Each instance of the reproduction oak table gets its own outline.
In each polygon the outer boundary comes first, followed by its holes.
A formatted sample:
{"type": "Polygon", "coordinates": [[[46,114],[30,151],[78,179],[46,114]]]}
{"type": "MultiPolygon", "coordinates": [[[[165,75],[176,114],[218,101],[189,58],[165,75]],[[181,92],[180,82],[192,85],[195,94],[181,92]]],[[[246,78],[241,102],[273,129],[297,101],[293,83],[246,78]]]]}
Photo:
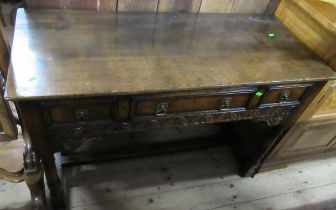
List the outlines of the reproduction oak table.
{"type": "MultiPolygon", "coordinates": [[[[29,10],[19,9],[17,14],[11,60],[6,87],[6,98],[16,104],[23,126],[24,137],[36,153],[38,158],[42,159],[51,196],[55,203],[62,193],[61,183],[56,171],[53,154],[60,151],[69,153],[89,137],[111,135],[117,132],[128,132],[153,128],[183,126],[245,120],[264,121],[271,126],[280,124],[282,134],[290,127],[327,81],[335,78],[336,74],[302,44],[278,21],[274,17],[259,15],[218,14],[189,14],[103,13],[79,11],[45,10],[29,10]]],[[[267,155],[280,138],[275,138],[258,155],[245,171],[251,176],[256,173],[267,155]]],[[[32,158],[25,161],[32,163],[37,160],[32,158]]]]}

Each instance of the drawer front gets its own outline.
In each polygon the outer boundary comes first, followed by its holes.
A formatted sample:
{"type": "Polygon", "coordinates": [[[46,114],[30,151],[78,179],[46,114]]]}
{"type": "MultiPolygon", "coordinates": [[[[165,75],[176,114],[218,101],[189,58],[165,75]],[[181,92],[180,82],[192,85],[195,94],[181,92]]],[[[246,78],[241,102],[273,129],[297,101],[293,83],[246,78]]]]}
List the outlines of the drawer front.
{"type": "Polygon", "coordinates": [[[96,121],[103,120],[108,120],[113,118],[113,114],[115,109],[114,103],[109,101],[104,102],[96,102],[92,103],[88,102],[77,103],[71,104],[72,103],[51,104],[47,104],[44,109],[45,113],[45,117],[49,124],[58,123],[84,122],[96,121]]]}
{"type": "Polygon", "coordinates": [[[302,99],[301,98],[306,90],[308,88],[312,86],[312,84],[298,84],[300,85],[295,85],[277,86],[273,86],[269,87],[261,101],[261,104],[272,104],[276,103],[293,102],[298,102],[302,99]]]}
{"type": "Polygon", "coordinates": [[[124,100],[120,97],[109,98],[56,101],[54,102],[50,101],[44,103],[45,116],[46,120],[49,124],[65,123],[88,122],[106,120],[122,121],[126,122],[134,117],[153,117],[168,116],[176,114],[190,114],[204,112],[210,113],[225,112],[239,112],[248,109],[253,109],[260,105],[260,108],[266,107],[294,105],[291,103],[281,103],[284,102],[299,102],[306,89],[312,84],[303,84],[301,85],[293,85],[262,87],[245,87],[216,90],[202,91],[188,91],[177,93],[170,93],[149,95],[133,96],[129,96],[124,100]],[[258,94],[263,93],[263,95],[258,94]]]}
{"type": "Polygon", "coordinates": [[[131,114],[136,117],[145,116],[161,116],[170,114],[181,113],[195,112],[204,111],[222,111],[236,109],[244,109],[249,100],[251,96],[253,96],[257,89],[255,88],[246,88],[244,89],[233,89],[220,92],[204,93],[195,93],[184,95],[178,95],[174,96],[170,95],[165,95],[149,97],[134,97],[132,104],[133,109],[131,114]]]}

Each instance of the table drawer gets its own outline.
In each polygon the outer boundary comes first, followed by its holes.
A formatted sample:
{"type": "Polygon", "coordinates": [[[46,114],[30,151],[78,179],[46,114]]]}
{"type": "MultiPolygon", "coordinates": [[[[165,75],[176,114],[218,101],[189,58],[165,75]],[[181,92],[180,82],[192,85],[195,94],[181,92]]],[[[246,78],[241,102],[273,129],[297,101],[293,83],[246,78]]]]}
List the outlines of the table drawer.
{"type": "Polygon", "coordinates": [[[147,97],[137,97],[133,98],[132,105],[132,116],[136,117],[141,116],[161,116],[171,114],[203,111],[226,110],[245,108],[245,107],[251,96],[253,96],[257,89],[258,88],[241,88],[239,89],[231,89],[223,91],[210,92],[194,93],[171,95],[167,94],[163,95],[147,97]]]}
{"type": "Polygon", "coordinates": [[[281,86],[283,85],[276,86],[272,86],[268,88],[261,101],[261,104],[270,104],[287,102],[291,102],[300,101],[302,96],[306,90],[307,88],[312,86],[312,84],[300,84],[296,85],[289,85],[281,86]]]}
{"type": "Polygon", "coordinates": [[[85,102],[72,104],[67,102],[58,104],[47,104],[45,107],[45,117],[49,123],[57,123],[80,122],[87,122],[92,121],[107,120],[112,119],[115,108],[113,103],[109,101],[103,102],[94,102],[96,103],[85,102]]]}

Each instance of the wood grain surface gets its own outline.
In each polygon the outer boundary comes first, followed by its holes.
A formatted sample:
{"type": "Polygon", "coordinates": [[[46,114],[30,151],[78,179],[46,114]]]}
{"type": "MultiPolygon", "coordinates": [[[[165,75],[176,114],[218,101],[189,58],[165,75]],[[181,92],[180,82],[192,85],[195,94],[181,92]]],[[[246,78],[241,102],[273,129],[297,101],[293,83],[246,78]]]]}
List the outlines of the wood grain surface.
{"type": "Polygon", "coordinates": [[[100,11],[105,11],[116,12],[117,10],[117,0],[100,0],[98,6],[99,4],[98,9],[100,11]]]}
{"type": "Polygon", "coordinates": [[[236,2],[235,6],[232,11],[232,12],[237,13],[273,14],[280,0],[47,0],[24,0],[28,8],[61,9],[59,8],[87,10],[110,11],[122,11],[145,12],[188,12],[196,13],[200,12],[211,13],[231,13],[232,5],[236,2]]]}
{"type": "Polygon", "coordinates": [[[158,0],[118,0],[118,11],[125,11],[142,12],[156,12],[157,10],[158,0]]]}
{"type": "MultiPolygon", "coordinates": [[[[276,16],[304,43],[323,59],[336,72],[336,8],[335,1],[332,5],[332,1],[299,0],[283,0],[276,12],[276,16]]],[[[335,84],[330,81],[317,98],[320,98],[317,103],[312,103],[308,108],[306,112],[300,119],[302,121],[318,120],[319,121],[327,119],[335,119],[336,114],[335,101],[335,84]]]]}
{"type": "Polygon", "coordinates": [[[202,2],[202,0],[161,0],[159,1],[158,12],[189,12],[198,13],[202,2]]]}
{"type": "Polygon", "coordinates": [[[50,98],[61,97],[128,94],[188,90],[286,82],[297,82],[321,80],[327,80],[335,77],[335,73],[322,62],[307,48],[292,36],[280,22],[269,16],[226,14],[161,14],[157,15],[147,14],[119,14],[103,13],[84,11],[54,11],[50,10],[28,11],[19,8],[16,23],[11,64],[7,85],[7,98],[12,99],[50,98]],[[269,34],[274,32],[275,36],[270,38],[269,34]]]}
{"type": "Polygon", "coordinates": [[[336,71],[336,23],[335,25],[336,17],[336,5],[323,1],[301,0],[282,0],[276,12],[276,15],[283,24],[287,27],[303,42],[323,59],[336,71]]]}
{"type": "Polygon", "coordinates": [[[332,119],[336,119],[336,84],[334,81],[329,87],[327,92],[324,95],[326,99],[319,107],[317,111],[315,112],[313,118],[312,116],[312,120],[319,120],[332,119]]]}
{"type": "Polygon", "coordinates": [[[17,172],[24,169],[23,168],[23,164],[22,160],[23,160],[24,147],[24,143],[22,139],[14,141],[12,141],[9,143],[0,147],[0,156],[1,160],[0,165],[0,170],[2,169],[12,173],[17,172]]]}
{"type": "MultiPolygon", "coordinates": [[[[303,162],[289,166],[288,168],[260,174],[253,179],[239,178],[235,163],[235,159],[230,149],[225,147],[217,147],[208,149],[139,158],[134,158],[104,163],[85,165],[79,165],[63,168],[63,179],[68,190],[66,196],[69,200],[69,210],[80,209],[95,209],[142,210],[157,209],[163,207],[167,209],[193,209],[198,206],[202,209],[231,210],[236,209],[243,210],[247,209],[251,210],[270,209],[278,210],[283,209],[299,209],[309,210],[326,209],[330,210],[335,209],[336,181],[336,157],[327,159],[303,162]]],[[[0,209],[11,208],[29,209],[29,192],[25,183],[14,184],[8,184],[0,180],[0,209]]],[[[104,147],[114,147],[114,141],[106,141],[110,143],[104,147]]],[[[155,141],[159,137],[155,136],[155,141]]]]}
{"type": "Polygon", "coordinates": [[[268,0],[248,0],[250,1],[242,0],[235,0],[233,6],[231,10],[231,13],[263,13],[266,9],[270,1],[268,0]]]}
{"type": "Polygon", "coordinates": [[[234,0],[202,0],[202,4],[200,10],[201,13],[230,13],[233,5],[234,4],[234,0]]]}

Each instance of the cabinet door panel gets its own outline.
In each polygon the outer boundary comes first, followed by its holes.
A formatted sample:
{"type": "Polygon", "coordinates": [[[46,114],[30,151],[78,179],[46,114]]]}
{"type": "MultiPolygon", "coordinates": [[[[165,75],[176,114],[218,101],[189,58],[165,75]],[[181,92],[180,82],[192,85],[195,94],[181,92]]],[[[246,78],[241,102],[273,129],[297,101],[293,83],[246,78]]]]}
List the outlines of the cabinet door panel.
{"type": "Polygon", "coordinates": [[[324,122],[304,123],[294,126],[292,131],[287,134],[284,139],[286,142],[279,152],[277,156],[286,156],[286,158],[293,156],[293,157],[305,155],[306,156],[313,155],[324,152],[330,152],[335,149],[336,137],[336,121],[322,121],[324,122]]]}
{"type": "Polygon", "coordinates": [[[302,127],[302,132],[300,136],[297,140],[292,146],[289,151],[303,150],[312,149],[326,149],[332,145],[335,141],[335,132],[330,129],[335,129],[335,125],[322,126],[306,125],[302,127]]]}
{"type": "Polygon", "coordinates": [[[321,105],[315,113],[312,118],[312,120],[319,120],[317,121],[332,119],[336,119],[336,82],[334,82],[329,88],[326,94],[326,100],[321,105]]]}

